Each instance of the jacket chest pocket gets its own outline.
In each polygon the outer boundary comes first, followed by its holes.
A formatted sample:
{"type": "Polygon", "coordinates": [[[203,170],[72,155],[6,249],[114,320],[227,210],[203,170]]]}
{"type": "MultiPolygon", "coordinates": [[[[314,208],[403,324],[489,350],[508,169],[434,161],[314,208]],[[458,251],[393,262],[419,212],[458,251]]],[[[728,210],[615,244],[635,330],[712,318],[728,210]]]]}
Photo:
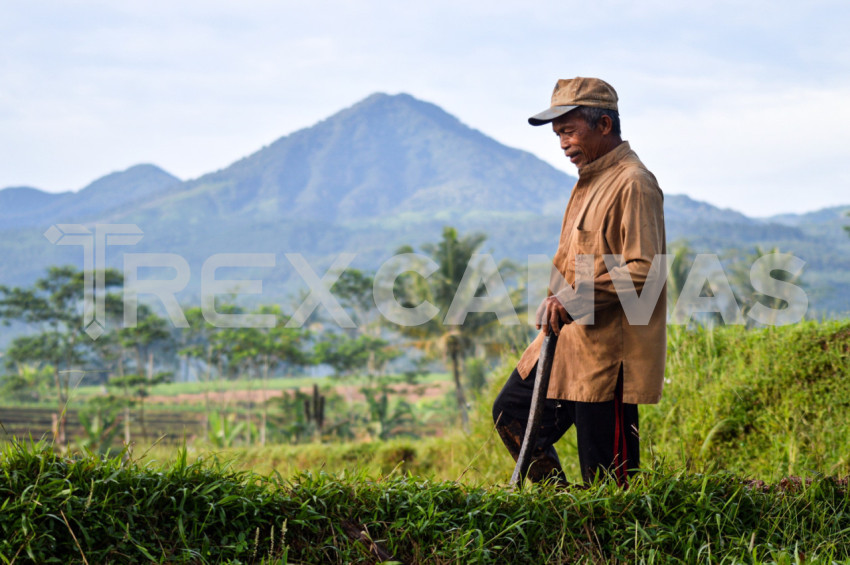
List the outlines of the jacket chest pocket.
{"type": "Polygon", "coordinates": [[[567,268],[574,273],[578,279],[585,279],[594,278],[602,274],[605,268],[604,261],[605,247],[603,241],[603,235],[601,230],[577,230],[573,232],[568,251],[567,268]]]}

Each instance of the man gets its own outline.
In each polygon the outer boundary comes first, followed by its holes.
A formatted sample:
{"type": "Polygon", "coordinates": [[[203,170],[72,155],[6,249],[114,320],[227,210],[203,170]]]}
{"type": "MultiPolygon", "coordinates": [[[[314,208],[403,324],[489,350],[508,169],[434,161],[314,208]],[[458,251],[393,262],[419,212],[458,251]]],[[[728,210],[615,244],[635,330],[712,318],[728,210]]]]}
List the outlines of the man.
{"type": "Polygon", "coordinates": [[[509,452],[517,459],[527,421],[536,368],[544,335],[552,330],[558,337],[540,430],[527,476],[534,482],[549,479],[566,482],[554,444],[573,424],[576,428],[579,460],[583,481],[590,482],[599,474],[613,474],[620,485],[627,486],[628,474],[639,467],[638,404],[658,403],[661,395],[666,351],[666,271],[663,255],[666,251],[662,193],[657,182],[621,136],[616,92],[609,84],[596,78],[559,79],[552,95],[550,108],[528,119],[534,127],[551,123],[565,154],[578,169],[579,176],[566,209],[551,276],[549,294],[537,310],[536,326],[542,331],[528,347],[494,403],[493,414],[497,429],[509,452]]]}

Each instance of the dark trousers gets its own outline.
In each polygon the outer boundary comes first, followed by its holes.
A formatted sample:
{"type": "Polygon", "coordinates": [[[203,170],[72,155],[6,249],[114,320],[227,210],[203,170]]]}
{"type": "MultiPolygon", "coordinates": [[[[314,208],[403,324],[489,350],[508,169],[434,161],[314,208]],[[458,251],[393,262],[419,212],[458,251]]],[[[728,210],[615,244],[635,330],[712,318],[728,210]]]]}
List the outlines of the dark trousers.
{"type": "MultiPolygon", "coordinates": [[[[621,486],[627,486],[628,474],[639,467],[638,405],[622,403],[622,366],[614,400],[595,403],[546,399],[539,433],[527,477],[533,482],[549,479],[567,482],[557,454],[553,446],[572,425],[576,427],[579,462],[583,480],[589,484],[598,473],[613,475],[621,486]]],[[[493,416],[500,437],[515,460],[519,454],[528,418],[536,371],[536,365],[527,379],[523,380],[515,368],[494,403],[493,416]]]]}

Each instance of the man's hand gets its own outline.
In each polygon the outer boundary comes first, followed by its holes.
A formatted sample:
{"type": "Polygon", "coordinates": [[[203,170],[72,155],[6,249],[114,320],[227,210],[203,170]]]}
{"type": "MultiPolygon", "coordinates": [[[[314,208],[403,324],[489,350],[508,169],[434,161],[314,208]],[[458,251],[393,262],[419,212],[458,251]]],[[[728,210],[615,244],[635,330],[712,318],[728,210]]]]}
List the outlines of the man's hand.
{"type": "Polygon", "coordinates": [[[542,328],[545,335],[548,335],[550,326],[556,336],[559,335],[561,326],[571,323],[573,320],[558,298],[554,294],[543,300],[537,310],[536,317],[536,327],[538,330],[542,328]]]}

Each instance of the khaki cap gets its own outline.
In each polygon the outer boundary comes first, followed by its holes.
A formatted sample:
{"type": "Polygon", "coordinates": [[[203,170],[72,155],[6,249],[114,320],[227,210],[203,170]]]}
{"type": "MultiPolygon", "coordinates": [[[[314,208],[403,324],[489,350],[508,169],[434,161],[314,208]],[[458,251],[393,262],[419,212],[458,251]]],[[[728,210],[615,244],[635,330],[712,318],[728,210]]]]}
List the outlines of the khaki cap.
{"type": "Polygon", "coordinates": [[[552,95],[550,108],[531,117],[527,121],[534,126],[539,126],[550,122],[579,106],[590,106],[618,111],[617,103],[619,98],[613,87],[601,79],[577,77],[572,79],[559,79],[556,84],[552,95]]]}

